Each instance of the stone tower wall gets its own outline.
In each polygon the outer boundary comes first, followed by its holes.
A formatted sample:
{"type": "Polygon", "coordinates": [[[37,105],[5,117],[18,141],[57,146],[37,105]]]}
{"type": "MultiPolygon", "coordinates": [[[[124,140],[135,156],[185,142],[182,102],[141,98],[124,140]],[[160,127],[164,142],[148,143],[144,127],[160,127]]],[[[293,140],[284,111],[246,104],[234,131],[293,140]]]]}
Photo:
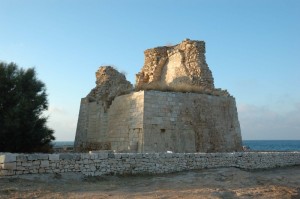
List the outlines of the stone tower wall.
{"type": "Polygon", "coordinates": [[[81,105],[75,142],[75,148],[79,151],[109,149],[121,152],[164,152],[168,151],[179,152],[222,152],[241,151],[242,142],[239,122],[234,98],[230,96],[215,96],[203,94],[189,93],[150,91],[142,91],[116,97],[109,108],[106,113],[101,105],[94,102],[88,102],[83,99],[81,105]]]}
{"type": "Polygon", "coordinates": [[[180,152],[229,152],[242,150],[241,134],[236,107],[235,100],[227,91],[214,88],[214,79],[205,59],[205,42],[186,39],[178,45],[153,48],[145,51],[145,63],[140,73],[136,75],[136,90],[142,90],[138,92],[133,92],[133,86],[126,79],[125,75],[110,66],[100,67],[96,73],[96,86],[86,97],[82,98],[75,141],[75,150],[80,151],[110,149],[120,152],[163,152],[167,151],[180,152]]]}
{"type": "Polygon", "coordinates": [[[224,97],[192,93],[181,93],[153,91],[141,91],[130,94],[117,97],[112,103],[108,111],[108,123],[107,132],[108,140],[111,144],[111,149],[120,152],[164,152],[168,151],[179,152],[213,152],[236,151],[242,150],[241,134],[234,97],[224,97]]]}
{"type": "Polygon", "coordinates": [[[74,146],[76,151],[100,150],[103,149],[111,149],[111,143],[108,139],[108,110],[111,104],[115,97],[132,91],[133,87],[130,82],[127,81],[125,75],[119,72],[114,68],[110,66],[102,66],[97,70],[96,75],[96,87],[92,89],[88,95],[84,98],[82,98],[81,102],[74,146]]]}
{"type": "Polygon", "coordinates": [[[107,125],[108,121],[107,113],[101,103],[93,102],[89,102],[85,97],[81,101],[79,116],[78,121],[74,146],[77,151],[100,150],[98,149],[110,149],[110,144],[107,137],[107,125]]]}
{"type": "Polygon", "coordinates": [[[223,97],[192,93],[183,93],[151,91],[145,91],[144,94],[144,152],[151,152],[169,151],[178,152],[209,152],[232,151],[240,151],[242,144],[240,127],[234,97],[223,97]]]}
{"type": "Polygon", "coordinates": [[[144,96],[144,92],[136,92],[134,93],[117,97],[113,102],[108,111],[108,139],[111,144],[111,149],[121,152],[129,151],[130,152],[143,152],[143,132],[144,96]]]}
{"type": "Polygon", "coordinates": [[[136,85],[139,90],[151,83],[159,83],[165,85],[175,86],[179,84],[186,84],[200,86],[207,89],[214,89],[214,82],[212,74],[206,62],[205,55],[205,41],[197,41],[186,39],[181,43],[177,45],[173,46],[157,47],[158,48],[149,49],[144,52],[145,56],[145,62],[141,72],[136,75],[136,85]]]}

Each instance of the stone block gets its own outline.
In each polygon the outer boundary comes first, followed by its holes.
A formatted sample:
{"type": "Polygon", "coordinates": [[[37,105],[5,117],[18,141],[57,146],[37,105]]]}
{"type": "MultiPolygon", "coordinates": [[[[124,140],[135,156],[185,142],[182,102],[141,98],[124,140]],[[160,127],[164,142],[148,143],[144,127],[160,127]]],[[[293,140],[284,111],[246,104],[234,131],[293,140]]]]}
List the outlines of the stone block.
{"type": "Polygon", "coordinates": [[[21,161],[19,162],[23,161],[21,162],[27,161],[27,155],[18,155],[16,158],[16,159],[18,162],[21,161]]]}
{"type": "Polygon", "coordinates": [[[60,158],[60,154],[49,154],[49,160],[52,161],[58,161],[60,158]]]}
{"type": "Polygon", "coordinates": [[[72,154],[66,154],[62,153],[64,154],[60,154],[60,159],[63,160],[70,160],[74,159],[75,156],[72,154]]]}
{"type": "Polygon", "coordinates": [[[16,159],[17,155],[15,154],[10,153],[6,153],[2,155],[0,155],[0,163],[17,162],[16,161],[16,159]]]}
{"type": "Polygon", "coordinates": [[[22,162],[22,164],[20,164],[24,167],[32,167],[32,162],[30,161],[26,161],[28,162],[22,162]]]}
{"type": "Polygon", "coordinates": [[[96,167],[93,165],[91,165],[90,168],[90,170],[94,172],[95,170],[96,172],[96,167]]]}
{"type": "Polygon", "coordinates": [[[23,171],[16,171],[16,173],[14,174],[18,175],[22,175],[23,173],[23,171]]]}
{"type": "Polygon", "coordinates": [[[49,161],[47,160],[42,160],[40,166],[41,167],[49,167],[49,161]]]}
{"type": "MultiPolygon", "coordinates": [[[[40,164],[40,160],[34,160],[36,161],[32,161],[32,165],[35,166],[41,165],[40,164]]],[[[29,162],[28,161],[28,163],[29,163],[29,162]]]]}
{"type": "Polygon", "coordinates": [[[86,164],[84,165],[89,164],[89,160],[88,159],[84,159],[83,162],[83,164],[86,164]]]}
{"type": "Polygon", "coordinates": [[[31,161],[36,160],[38,160],[38,155],[36,154],[29,154],[27,158],[27,159],[31,161]]]}
{"type": "Polygon", "coordinates": [[[0,170],[0,176],[12,176],[16,174],[17,173],[13,170],[0,170]]]}
{"type": "Polygon", "coordinates": [[[16,168],[16,162],[8,162],[3,164],[3,169],[6,170],[15,170],[16,168]]]}
{"type": "Polygon", "coordinates": [[[40,160],[48,160],[49,159],[49,155],[47,154],[37,154],[37,159],[40,160]]]}
{"type": "Polygon", "coordinates": [[[22,166],[17,166],[16,169],[18,171],[22,171],[26,170],[26,168],[22,166]]]}

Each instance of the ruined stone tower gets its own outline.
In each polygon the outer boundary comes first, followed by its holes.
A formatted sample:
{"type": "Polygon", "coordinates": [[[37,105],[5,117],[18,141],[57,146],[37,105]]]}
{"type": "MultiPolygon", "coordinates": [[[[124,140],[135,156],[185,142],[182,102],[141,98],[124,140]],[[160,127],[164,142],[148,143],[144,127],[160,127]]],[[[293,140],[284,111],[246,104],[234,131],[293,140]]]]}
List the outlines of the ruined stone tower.
{"type": "Polygon", "coordinates": [[[136,92],[132,92],[132,86],[123,75],[111,67],[100,67],[96,74],[96,86],[81,102],[75,141],[75,150],[80,151],[108,149],[120,152],[164,152],[168,151],[179,152],[215,152],[240,151],[242,147],[241,135],[235,100],[227,91],[215,88],[212,74],[205,60],[205,43],[201,41],[195,41],[187,39],[178,45],[153,48],[145,51],[145,62],[141,71],[136,76],[136,92]]]}
{"type": "Polygon", "coordinates": [[[214,82],[211,71],[209,69],[205,59],[205,41],[193,41],[186,39],[181,43],[177,45],[173,46],[168,46],[160,47],[149,49],[144,52],[145,56],[145,63],[143,67],[141,72],[136,75],[136,86],[139,88],[143,88],[143,86],[153,82],[158,82],[165,85],[175,86],[181,83],[192,85],[196,85],[203,88],[214,89],[214,82]]]}

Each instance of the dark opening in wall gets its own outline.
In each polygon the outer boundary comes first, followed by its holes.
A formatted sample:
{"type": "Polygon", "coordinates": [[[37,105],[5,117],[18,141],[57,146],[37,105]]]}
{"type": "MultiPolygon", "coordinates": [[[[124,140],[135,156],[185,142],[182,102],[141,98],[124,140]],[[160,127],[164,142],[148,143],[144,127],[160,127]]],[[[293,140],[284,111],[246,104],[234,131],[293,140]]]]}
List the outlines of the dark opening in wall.
{"type": "Polygon", "coordinates": [[[161,133],[163,133],[167,130],[164,129],[160,129],[161,133]]]}

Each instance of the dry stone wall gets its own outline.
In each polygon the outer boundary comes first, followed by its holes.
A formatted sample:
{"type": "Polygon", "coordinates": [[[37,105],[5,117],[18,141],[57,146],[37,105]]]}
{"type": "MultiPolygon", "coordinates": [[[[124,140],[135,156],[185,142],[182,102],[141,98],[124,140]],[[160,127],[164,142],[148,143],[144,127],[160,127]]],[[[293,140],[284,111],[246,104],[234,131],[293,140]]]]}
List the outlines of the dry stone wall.
{"type": "Polygon", "coordinates": [[[245,169],[263,169],[296,165],[300,165],[300,152],[247,152],[225,153],[122,153],[102,152],[100,153],[56,154],[16,154],[6,153],[0,154],[0,176],[32,174],[76,172],[91,176],[96,176],[116,174],[153,174],[168,173],[188,170],[209,168],[228,167],[235,167],[245,169]]]}

